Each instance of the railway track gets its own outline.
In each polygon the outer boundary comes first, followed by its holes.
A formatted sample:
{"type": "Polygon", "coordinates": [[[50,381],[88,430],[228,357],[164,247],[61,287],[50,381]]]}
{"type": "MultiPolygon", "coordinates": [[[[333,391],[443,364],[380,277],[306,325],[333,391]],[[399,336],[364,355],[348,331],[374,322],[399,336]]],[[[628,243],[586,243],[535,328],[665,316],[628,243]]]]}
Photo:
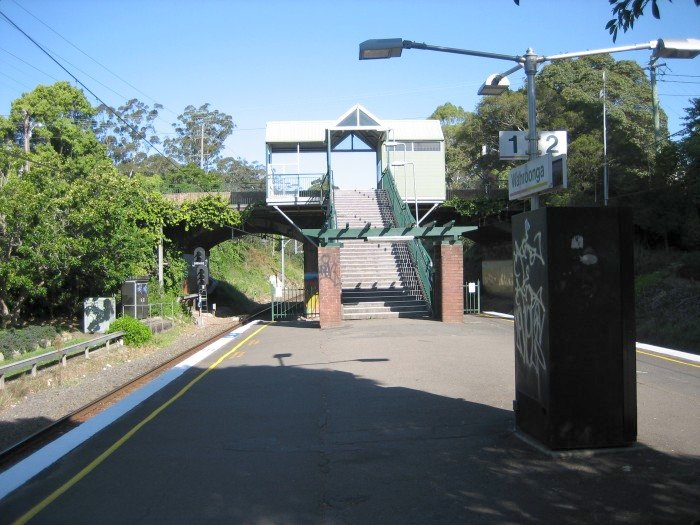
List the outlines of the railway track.
{"type": "Polygon", "coordinates": [[[4,470],[17,463],[47,443],[52,441],[76,427],[125,397],[132,392],[153,379],[224,336],[231,331],[251,321],[261,318],[270,311],[270,307],[266,307],[234,324],[229,326],[224,330],[205,341],[170,359],[156,367],[140,375],[106,394],[48,425],[36,432],[24,438],[0,452],[0,471],[4,470]]]}

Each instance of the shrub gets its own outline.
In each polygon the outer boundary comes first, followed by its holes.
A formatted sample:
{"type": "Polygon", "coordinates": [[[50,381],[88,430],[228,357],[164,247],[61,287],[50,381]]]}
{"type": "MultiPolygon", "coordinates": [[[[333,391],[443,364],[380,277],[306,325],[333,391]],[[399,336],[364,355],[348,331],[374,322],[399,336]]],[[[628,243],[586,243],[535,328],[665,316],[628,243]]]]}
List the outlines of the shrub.
{"type": "Polygon", "coordinates": [[[150,329],[145,325],[136,319],[128,316],[124,316],[112,322],[107,333],[112,333],[120,331],[124,332],[123,338],[125,343],[130,346],[141,346],[150,340],[152,335],[150,329]]]}
{"type": "Polygon", "coordinates": [[[45,346],[55,338],[58,332],[55,327],[47,325],[44,326],[34,325],[19,329],[13,328],[0,332],[0,351],[6,359],[11,358],[14,352],[21,354],[33,351],[40,346],[45,346]]]}

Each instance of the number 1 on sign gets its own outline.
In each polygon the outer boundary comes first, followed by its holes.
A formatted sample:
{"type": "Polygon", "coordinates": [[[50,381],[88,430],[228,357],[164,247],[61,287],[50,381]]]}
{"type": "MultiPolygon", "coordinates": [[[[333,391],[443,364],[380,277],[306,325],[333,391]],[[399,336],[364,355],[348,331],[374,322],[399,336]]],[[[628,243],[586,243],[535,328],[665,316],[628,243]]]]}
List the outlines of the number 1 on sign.
{"type": "Polygon", "coordinates": [[[513,135],[508,141],[512,142],[513,144],[513,152],[516,156],[518,154],[517,135],[513,135]]]}

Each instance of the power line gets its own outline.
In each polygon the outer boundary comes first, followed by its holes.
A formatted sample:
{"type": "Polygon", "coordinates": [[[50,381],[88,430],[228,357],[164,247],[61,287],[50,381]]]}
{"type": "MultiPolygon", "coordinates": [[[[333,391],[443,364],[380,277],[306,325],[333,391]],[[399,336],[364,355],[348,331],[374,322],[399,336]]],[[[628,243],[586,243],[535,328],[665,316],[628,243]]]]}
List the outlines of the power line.
{"type": "Polygon", "coordinates": [[[30,162],[33,164],[51,169],[55,171],[60,171],[60,167],[55,166],[51,166],[47,164],[37,161],[23,154],[18,153],[15,149],[15,151],[4,149],[3,153],[9,156],[13,157],[30,162]]]}
{"type": "Polygon", "coordinates": [[[665,73],[663,73],[663,76],[683,77],[694,78],[700,78],[700,75],[679,74],[665,73]]]}
{"type": "MultiPolygon", "coordinates": [[[[127,85],[153,102],[157,104],[160,103],[123,78],[93,57],[88,54],[57,31],[16,1],[12,0],[12,2],[47,28],[74,48],[88,58],[118,79],[125,83],[127,85]]],[[[160,104],[166,110],[176,116],[179,116],[177,114],[168,108],[160,104]]]]}
{"type": "Polygon", "coordinates": [[[123,123],[143,141],[159,154],[167,159],[178,171],[182,168],[163,153],[143,135],[140,131],[127,121],[117,112],[108,105],[64,66],[50,53],[29,35],[13,22],[4,12],[0,11],[0,15],[6,19],[10,24],[28,39],[45,54],[74,80],[97,100],[106,107],[109,112],[110,112],[123,123]]]}
{"type": "Polygon", "coordinates": [[[44,75],[45,75],[56,81],[60,80],[59,79],[42,70],[38,68],[26,61],[16,55],[5,49],[0,47],[0,51],[2,51],[8,54],[44,75]]]}
{"type": "Polygon", "coordinates": [[[658,79],[658,82],[672,83],[683,84],[700,84],[700,81],[690,81],[674,80],[670,80],[658,79]]]}

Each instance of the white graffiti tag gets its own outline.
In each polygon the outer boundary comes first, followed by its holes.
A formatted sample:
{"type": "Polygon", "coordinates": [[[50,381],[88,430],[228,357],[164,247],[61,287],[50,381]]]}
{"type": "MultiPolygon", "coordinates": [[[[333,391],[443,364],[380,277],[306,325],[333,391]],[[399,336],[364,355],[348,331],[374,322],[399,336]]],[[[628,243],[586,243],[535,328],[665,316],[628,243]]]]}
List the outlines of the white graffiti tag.
{"type": "Polygon", "coordinates": [[[530,228],[529,220],[525,220],[525,232],[521,241],[515,243],[514,250],[515,334],[515,345],[521,361],[526,367],[533,369],[538,378],[538,386],[541,372],[546,371],[546,363],[543,348],[543,333],[546,311],[543,299],[543,288],[541,284],[536,291],[530,281],[531,270],[539,263],[544,267],[545,263],[542,251],[541,232],[536,233],[530,240],[530,228]]]}

